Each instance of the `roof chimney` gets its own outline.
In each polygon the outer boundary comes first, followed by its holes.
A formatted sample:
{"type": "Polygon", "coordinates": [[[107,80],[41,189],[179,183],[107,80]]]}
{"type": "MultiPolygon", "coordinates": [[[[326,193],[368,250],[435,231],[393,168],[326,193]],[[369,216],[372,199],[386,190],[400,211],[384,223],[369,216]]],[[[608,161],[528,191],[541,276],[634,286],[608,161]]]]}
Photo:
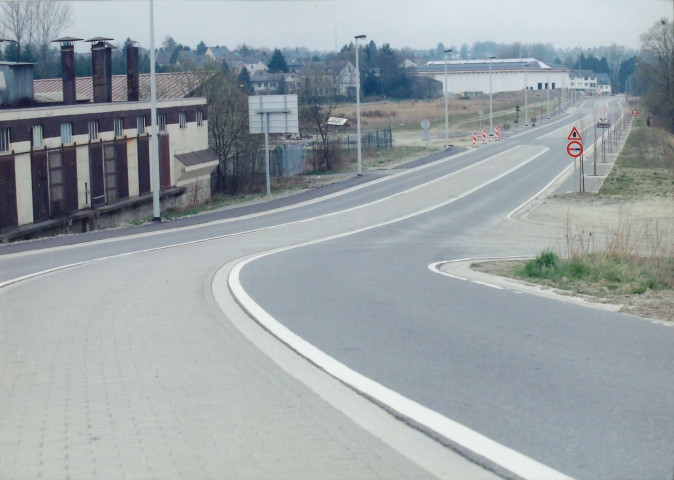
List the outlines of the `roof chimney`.
{"type": "Polygon", "coordinates": [[[93,89],[94,103],[112,102],[112,82],[111,59],[111,45],[106,41],[114,39],[100,37],[96,37],[85,41],[91,42],[93,81],[93,89]]]}
{"type": "Polygon", "coordinates": [[[61,46],[61,61],[62,71],[63,93],[63,103],[66,105],[72,105],[76,103],[75,65],[74,46],[74,42],[82,40],[74,37],[64,37],[51,41],[54,42],[59,42],[61,46]]]}
{"type": "Polygon", "coordinates": [[[139,48],[133,44],[138,43],[130,40],[126,43],[127,61],[127,101],[139,101],[139,48]]]}

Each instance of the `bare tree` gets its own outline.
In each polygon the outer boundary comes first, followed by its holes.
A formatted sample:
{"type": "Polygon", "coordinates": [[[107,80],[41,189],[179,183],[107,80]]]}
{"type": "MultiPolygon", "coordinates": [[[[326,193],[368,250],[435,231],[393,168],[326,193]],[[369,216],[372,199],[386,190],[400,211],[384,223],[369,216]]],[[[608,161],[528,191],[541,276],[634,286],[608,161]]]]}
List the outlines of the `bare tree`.
{"type": "Polygon", "coordinates": [[[33,28],[32,41],[37,44],[40,48],[48,47],[51,41],[59,37],[61,33],[72,24],[72,9],[70,4],[65,2],[51,1],[35,1],[30,3],[32,7],[33,20],[32,21],[33,28]]]}
{"type": "Polygon", "coordinates": [[[654,25],[650,30],[641,36],[641,48],[642,58],[639,65],[639,75],[646,92],[645,97],[646,105],[652,113],[668,123],[667,128],[674,133],[674,31],[671,24],[666,19],[654,25]]]}
{"type": "Polygon", "coordinates": [[[0,6],[0,27],[8,37],[17,42],[17,48],[21,51],[21,46],[30,45],[31,49],[38,55],[38,74],[44,75],[49,69],[50,53],[50,42],[59,36],[63,30],[72,23],[72,8],[68,2],[42,1],[14,1],[2,2],[0,6]]]}
{"type": "Polygon", "coordinates": [[[332,170],[332,160],[330,151],[329,138],[328,120],[332,115],[338,105],[334,96],[327,93],[332,89],[332,85],[326,84],[326,75],[319,72],[313,72],[315,73],[306,75],[299,89],[300,115],[301,121],[306,127],[317,131],[321,142],[320,154],[322,166],[314,164],[314,169],[318,170],[324,165],[327,170],[332,170]]]}
{"type": "Polygon", "coordinates": [[[20,1],[3,2],[0,6],[0,10],[3,14],[0,18],[0,26],[4,35],[18,43],[18,49],[27,42],[29,43],[33,29],[33,16],[31,12],[33,8],[32,2],[20,1]]]}
{"type": "Polygon", "coordinates": [[[209,144],[219,157],[220,161],[217,171],[219,187],[223,190],[235,193],[242,187],[242,181],[248,173],[255,174],[255,154],[259,143],[257,138],[248,132],[248,100],[246,92],[239,87],[235,73],[222,71],[216,66],[212,66],[206,69],[196,73],[194,78],[199,85],[197,93],[207,98],[209,109],[208,125],[209,129],[209,144]]]}

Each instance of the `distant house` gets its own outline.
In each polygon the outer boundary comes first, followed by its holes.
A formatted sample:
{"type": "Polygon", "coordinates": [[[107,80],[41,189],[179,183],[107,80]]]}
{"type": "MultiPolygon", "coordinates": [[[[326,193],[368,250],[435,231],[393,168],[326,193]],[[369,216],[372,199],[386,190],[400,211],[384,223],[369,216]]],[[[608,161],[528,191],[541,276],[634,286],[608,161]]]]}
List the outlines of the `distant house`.
{"type": "Polygon", "coordinates": [[[357,82],[357,76],[355,67],[350,61],[340,61],[338,62],[315,62],[308,64],[301,70],[299,82],[307,82],[311,84],[316,88],[324,95],[336,95],[355,98],[357,82]]]}
{"type": "Polygon", "coordinates": [[[216,46],[214,47],[207,47],[205,54],[208,57],[214,62],[218,63],[222,63],[226,61],[226,56],[230,53],[226,46],[216,46]]]}
{"type": "Polygon", "coordinates": [[[237,75],[240,74],[243,68],[246,68],[251,78],[257,72],[267,72],[267,64],[261,59],[249,58],[245,59],[232,60],[228,61],[228,64],[232,70],[234,70],[237,75]]]}
{"type": "Polygon", "coordinates": [[[283,79],[284,75],[283,73],[270,73],[266,71],[256,71],[250,78],[251,84],[256,95],[265,95],[278,93],[279,85],[283,79]]]}
{"type": "Polygon", "coordinates": [[[572,90],[583,91],[590,94],[596,93],[597,87],[597,78],[594,72],[590,70],[572,70],[570,73],[570,89],[572,90]]]}
{"type": "Polygon", "coordinates": [[[612,93],[609,75],[605,73],[601,73],[596,75],[597,80],[597,84],[598,94],[609,95],[612,93]]]}

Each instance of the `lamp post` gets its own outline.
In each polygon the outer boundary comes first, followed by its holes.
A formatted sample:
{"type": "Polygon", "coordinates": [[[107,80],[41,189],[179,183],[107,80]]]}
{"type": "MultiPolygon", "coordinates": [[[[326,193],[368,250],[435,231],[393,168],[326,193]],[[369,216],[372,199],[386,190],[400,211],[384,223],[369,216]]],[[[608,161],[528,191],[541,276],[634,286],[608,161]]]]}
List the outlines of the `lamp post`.
{"type": "Polygon", "coordinates": [[[489,95],[490,117],[490,135],[492,135],[493,131],[493,119],[492,96],[492,59],[497,58],[494,56],[490,56],[489,59],[489,95]]]}
{"type": "Polygon", "coordinates": [[[161,222],[161,215],[160,192],[161,187],[160,178],[159,149],[158,144],[156,84],[155,56],[154,39],[154,15],[153,0],[149,0],[149,9],[150,23],[149,27],[150,37],[150,59],[151,99],[151,172],[153,200],[153,216],[152,220],[155,222],[161,222]]]}
{"type": "Polygon", "coordinates": [[[360,69],[358,66],[358,40],[363,39],[368,37],[365,35],[357,35],[354,37],[356,40],[356,133],[358,136],[358,175],[363,175],[363,166],[360,147],[360,69]]]}
{"type": "Polygon", "coordinates": [[[550,90],[549,75],[550,67],[548,67],[546,71],[546,82],[547,102],[547,114],[548,120],[550,117],[550,90]]]}
{"type": "Polygon", "coordinates": [[[445,149],[448,150],[449,148],[449,128],[448,105],[448,87],[447,64],[448,58],[447,54],[452,52],[452,49],[444,50],[444,87],[445,119],[445,149]]]}
{"type": "Polygon", "coordinates": [[[525,92],[525,126],[528,126],[529,117],[528,116],[528,107],[527,92],[528,88],[527,81],[527,67],[529,66],[529,62],[524,64],[525,92]]]}
{"type": "Polygon", "coordinates": [[[357,108],[357,152],[358,174],[360,176],[362,176],[362,168],[361,145],[361,137],[360,114],[360,83],[359,60],[359,50],[358,39],[365,39],[367,35],[358,35],[354,37],[356,42],[355,44],[356,50],[356,78],[357,86],[356,84],[357,108]]]}

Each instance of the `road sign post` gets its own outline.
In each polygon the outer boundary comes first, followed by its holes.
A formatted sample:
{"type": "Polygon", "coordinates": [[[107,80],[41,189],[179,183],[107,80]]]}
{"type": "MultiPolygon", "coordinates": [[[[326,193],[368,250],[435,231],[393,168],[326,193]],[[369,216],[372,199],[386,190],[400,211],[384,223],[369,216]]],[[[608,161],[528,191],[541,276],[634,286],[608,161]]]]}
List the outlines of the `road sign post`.
{"type": "Polygon", "coordinates": [[[583,181],[584,177],[583,156],[584,147],[582,141],[582,136],[576,126],[574,126],[569,134],[567,138],[569,142],[566,149],[569,155],[574,158],[574,176],[575,178],[576,162],[576,158],[580,157],[579,164],[580,162],[579,182],[578,191],[583,191],[583,181]]]}
{"type": "Polygon", "coordinates": [[[297,95],[263,95],[261,96],[249,96],[249,133],[254,134],[264,133],[265,137],[266,190],[267,195],[270,195],[269,139],[269,133],[299,133],[298,110],[298,104],[297,95]]]}

